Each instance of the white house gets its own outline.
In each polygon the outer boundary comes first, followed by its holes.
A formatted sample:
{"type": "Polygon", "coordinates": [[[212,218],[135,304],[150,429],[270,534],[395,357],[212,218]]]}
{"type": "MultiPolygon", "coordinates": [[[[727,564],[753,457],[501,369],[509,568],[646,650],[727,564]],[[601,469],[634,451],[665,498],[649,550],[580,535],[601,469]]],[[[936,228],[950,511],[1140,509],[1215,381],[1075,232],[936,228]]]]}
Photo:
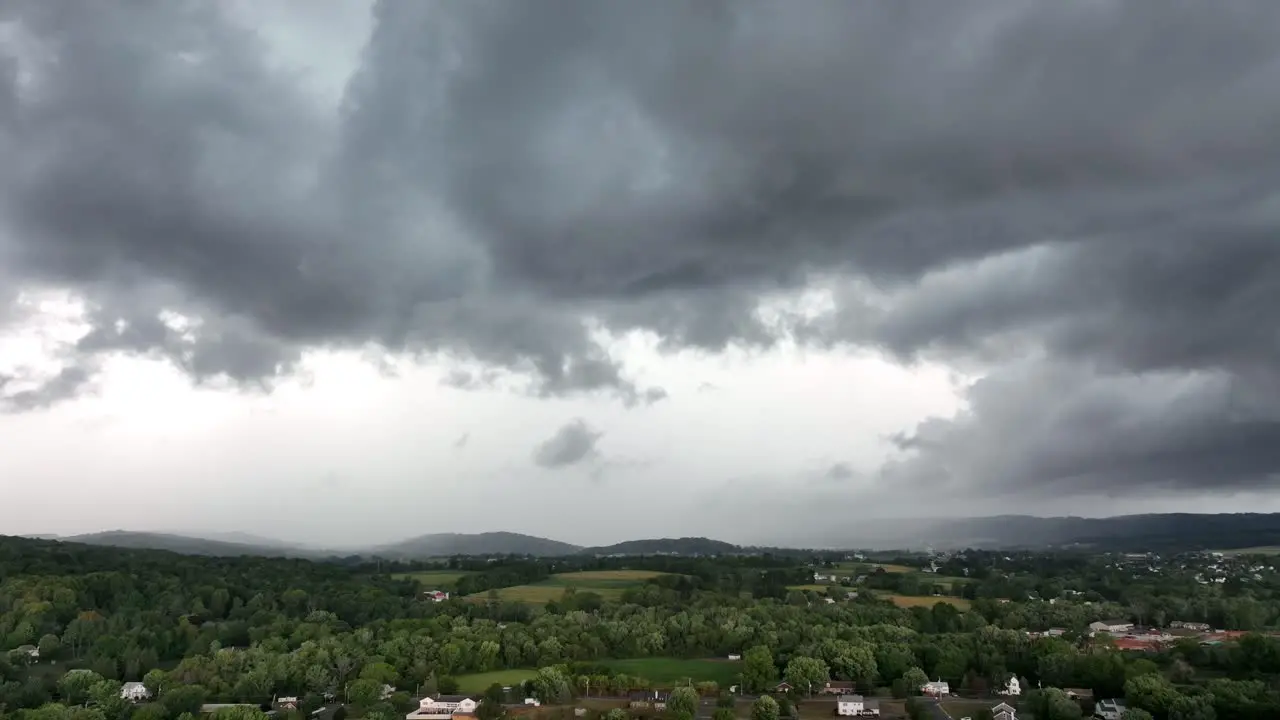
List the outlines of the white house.
{"type": "Polygon", "coordinates": [[[1095,708],[1095,716],[1104,720],[1119,720],[1127,708],[1122,700],[1104,699],[1098,702],[1095,708]]]}
{"type": "Polygon", "coordinates": [[[474,713],[478,703],[470,697],[458,695],[442,695],[435,698],[425,697],[420,700],[418,709],[405,715],[406,720],[447,720],[455,714],[467,714],[474,713]]]}
{"type": "Polygon", "coordinates": [[[727,659],[730,661],[740,661],[742,658],[741,654],[733,653],[727,655],[727,659]]]}
{"type": "Polygon", "coordinates": [[[993,720],[1016,720],[1016,709],[1005,703],[1000,703],[991,709],[993,720]]]}
{"type": "Polygon", "coordinates": [[[858,694],[838,695],[837,702],[837,716],[867,717],[879,716],[878,700],[872,699],[867,699],[858,694]]]}
{"type": "Polygon", "coordinates": [[[122,685],[120,697],[135,703],[148,700],[152,695],[142,682],[127,682],[122,685]]]}
{"type": "Polygon", "coordinates": [[[26,644],[18,647],[10,652],[20,653],[32,661],[38,661],[40,657],[40,653],[38,647],[34,645],[26,644]]]}
{"type": "Polygon", "coordinates": [[[1020,696],[1021,692],[1020,684],[1017,677],[1011,675],[1003,689],[998,692],[998,694],[1006,696],[1020,696]]]}
{"type": "Polygon", "coordinates": [[[1090,624],[1089,629],[1093,632],[1104,632],[1114,634],[1127,632],[1133,629],[1133,623],[1122,620],[1102,620],[1090,624]]]}
{"type": "Polygon", "coordinates": [[[541,703],[538,699],[532,697],[528,697],[524,699],[523,704],[527,706],[539,707],[541,703]]]}
{"type": "Polygon", "coordinates": [[[950,695],[949,683],[940,680],[928,682],[920,688],[921,692],[926,695],[937,696],[950,695]]]}

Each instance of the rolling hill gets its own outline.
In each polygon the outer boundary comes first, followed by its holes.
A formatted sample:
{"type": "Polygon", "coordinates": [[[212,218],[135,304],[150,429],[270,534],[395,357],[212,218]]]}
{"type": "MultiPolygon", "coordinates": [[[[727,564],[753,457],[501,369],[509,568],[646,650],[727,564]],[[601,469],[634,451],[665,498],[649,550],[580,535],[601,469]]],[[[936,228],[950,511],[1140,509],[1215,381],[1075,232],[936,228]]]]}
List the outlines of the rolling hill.
{"type": "Polygon", "coordinates": [[[585,554],[600,555],[645,555],[668,554],[693,555],[713,555],[741,553],[743,548],[734,544],[702,537],[650,539],[626,541],[612,545],[588,548],[581,551],[585,554]]]}
{"type": "Polygon", "coordinates": [[[244,555],[267,556],[321,557],[325,554],[296,547],[268,546],[164,533],[138,532],[116,530],[56,538],[60,541],[121,548],[166,550],[189,555],[238,556],[244,555]]]}
{"type": "Polygon", "coordinates": [[[368,553],[390,558],[413,558],[446,557],[456,555],[507,555],[563,556],[575,554],[581,550],[579,546],[524,534],[505,532],[489,532],[474,534],[442,533],[425,535],[369,549],[368,553]]]}

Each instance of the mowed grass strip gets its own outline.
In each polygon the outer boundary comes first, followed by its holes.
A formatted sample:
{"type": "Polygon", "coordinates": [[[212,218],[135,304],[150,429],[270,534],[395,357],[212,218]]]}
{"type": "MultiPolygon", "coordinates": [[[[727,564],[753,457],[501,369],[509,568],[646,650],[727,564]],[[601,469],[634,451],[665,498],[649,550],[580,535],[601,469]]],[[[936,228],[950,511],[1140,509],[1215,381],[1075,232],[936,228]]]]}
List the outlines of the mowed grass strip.
{"type": "Polygon", "coordinates": [[[495,683],[504,686],[515,686],[534,677],[536,671],[529,669],[509,669],[503,670],[461,675],[456,678],[459,684],[459,691],[465,694],[479,694],[486,690],[495,683]]]}
{"type": "Polygon", "coordinates": [[[716,682],[724,689],[737,682],[742,666],[740,662],[715,659],[685,659],[659,657],[599,661],[604,665],[619,673],[647,679],[657,685],[669,687],[686,678],[691,678],[695,683],[706,681],[716,682]]]}

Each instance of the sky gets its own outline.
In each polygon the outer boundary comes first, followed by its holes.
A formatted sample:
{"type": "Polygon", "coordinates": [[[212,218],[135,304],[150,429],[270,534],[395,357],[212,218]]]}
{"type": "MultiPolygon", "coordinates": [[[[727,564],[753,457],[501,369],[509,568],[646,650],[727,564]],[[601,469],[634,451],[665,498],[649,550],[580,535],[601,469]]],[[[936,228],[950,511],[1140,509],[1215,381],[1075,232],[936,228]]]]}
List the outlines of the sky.
{"type": "Polygon", "coordinates": [[[588,545],[652,536],[708,536],[736,542],[798,544],[837,537],[864,517],[1280,510],[1280,132],[1280,4],[1267,0],[1156,3],[905,0],[889,3],[650,0],[644,3],[229,0],[0,1],[0,438],[0,532],[72,534],[112,529],[252,533],[331,547],[357,547],[435,532],[517,531],[588,545]]]}

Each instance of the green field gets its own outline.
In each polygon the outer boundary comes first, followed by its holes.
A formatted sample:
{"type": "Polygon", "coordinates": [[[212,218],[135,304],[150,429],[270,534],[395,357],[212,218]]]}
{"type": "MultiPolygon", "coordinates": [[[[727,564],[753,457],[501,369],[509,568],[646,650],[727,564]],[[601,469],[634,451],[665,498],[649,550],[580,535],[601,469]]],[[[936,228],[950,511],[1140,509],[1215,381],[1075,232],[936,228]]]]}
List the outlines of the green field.
{"type": "Polygon", "coordinates": [[[1226,550],[1222,550],[1216,551],[1228,556],[1235,555],[1267,555],[1280,554],[1280,546],[1261,546],[1257,547],[1241,548],[1226,550]]]}
{"type": "MultiPolygon", "coordinates": [[[[540,584],[515,586],[497,589],[495,591],[499,599],[506,602],[512,602],[536,604],[542,604],[561,599],[569,586],[560,584],[540,584]]],[[[590,592],[598,594],[607,600],[616,600],[620,598],[624,588],[612,588],[582,587],[574,586],[578,592],[590,592]]],[[[489,599],[489,591],[466,596],[468,600],[483,601],[489,599]]]]}
{"type": "Polygon", "coordinates": [[[961,611],[968,611],[972,605],[968,599],[942,596],[909,596],[886,593],[875,593],[880,597],[892,601],[896,606],[905,608],[914,607],[922,607],[931,608],[938,603],[946,603],[954,606],[961,611]]]}
{"type": "Polygon", "coordinates": [[[459,691],[465,694],[477,694],[481,693],[495,683],[505,686],[514,686],[532,678],[535,674],[535,670],[523,669],[510,669],[480,673],[461,675],[456,678],[459,684],[459,691]]]}
{"type": "MultiPolygon", "coordinates": [[[[630,570],[603,570],[574,572],[557,574],[537,583],[497,589],[498,596],[502,601],[541,604],[560,599],[568,588],[573,588],[577,591],[597,593],[607,600],[616,600],[620,598],[624,590],[641,586],[648,580],[666,574],[662,572],[630,570]]],[[[488,591],[471,595],[468,599],[483,600],[488,598],[488,591]]]]}
{"type": "Polygon", "coordinates": [[[599,662],[618,672],[647,679],[658,685],[670,685],[690,677],[694,682],[715,681],[724,689],[738,681],[738,675],[741,671],[741,662],[713,659],[640,658],[623,660],[608,660],[599,662]]]}
{"type": "Polygon", "coordinates": [[[787,590],[800,591],[810,591],[822,594],[825,594],[829,588],[834,586],[829,585],[809,584],[804,585],[787,586],[787,590]]]}
{"type": "Polygon", "coordinates": [[[471,573],[466,571],[444,570],[428,570],[406,573],[399,573],[392,576],[397,579],[411,579],[416,580],[427,589],[440,588],[449,588],[455,586],[459,579],[471,573]]]}

